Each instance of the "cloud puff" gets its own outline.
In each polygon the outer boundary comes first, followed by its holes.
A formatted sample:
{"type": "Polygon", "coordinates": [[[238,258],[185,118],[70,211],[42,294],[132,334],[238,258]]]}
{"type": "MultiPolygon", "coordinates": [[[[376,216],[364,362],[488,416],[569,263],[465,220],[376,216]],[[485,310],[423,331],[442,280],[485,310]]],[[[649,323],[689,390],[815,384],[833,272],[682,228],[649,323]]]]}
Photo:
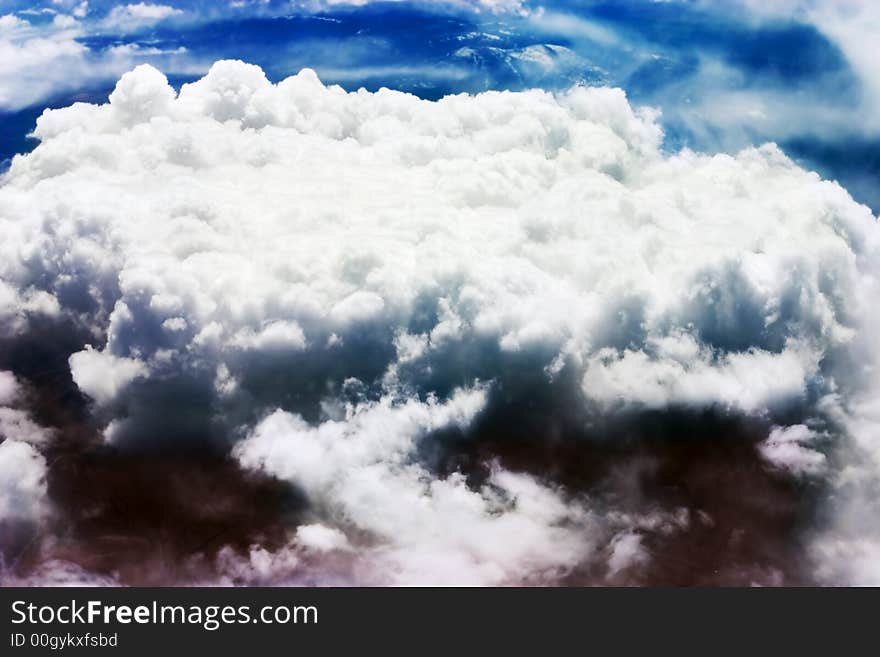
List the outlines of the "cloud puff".
{"type": "Polygon", "coordinates": [[[14,14],[0,15],[0,110],[14,111],[72,92],[81,93],[98,85],[103,86],[142,61],[161,62],[163,66],[184,74],[202,73],[205,69],[200,62],[192,60],[184,47],[158,48],[133,42],[102,46],[88,41],[87,37],[103,30],[121,35],[182,12],[173,8],[141,3],[115,7],[103,22],[76,20],[85,16],[87,2],[69,6],[72,14],[56,13],[52,9],[53,20],[31,22],[14,14]]]}
{"type": "Polygon", "coordinates": [[[174,7],[166,5],[140,2],[138,3],[114,6],[103,20],[102,27],[126,32],[149,26],[172,17],[183,15],[183,11],[174,7]]]}
{"type": "Polygon", "coordinates": [[[309,525],[303,525],[297,528],[296,535],[297,541],[308,549],[324,552],[335,550],[349,550],[350,546],[346,537],[343,533],[336,529],[319,524],[313,524],[309,525]]]}
{"type": "Polygon", "coordinates": [[[46,463],[44,458],[36,448],[47,441],[49,434],[47,430],[33,422],[26,411],[13,407],[22,401],[23,394],[19,383],[9,371],[0,371],[0,508],[0,528],[6,522],[14,520],[34,521],[42,518],[48,509],[46,482],[46,463]]]}
{"type": "MultiPolygon", "coordinates": [[[[618,526],[539,478],[495,466],[484,483],[436,473],[426,454],[450,431],[467,433],[484,418],[533,410],[545,424],[562,421],[536,404],[565,390],[573,423],[666,409],[709,410],[751,418],[766,427],[833,423],[832,412],[865,388],[853,365],[864,338],[880,256],[876,219],[839,187],[797,167],[774,145],[746,149],[735,156],[661,152],[662,133],[651,110],[633,109],[620,89],[576,87],[560,95],[539,91],[448,96],[435,103],[386,89],[371,93],[324,86],[309,69],[273,85],[256,66],[225,60],[176,94],[159,71],[144,65],[123,76],[106,105],[79,104],[42,114],[34,133],[42,142],[31,154],[15,158],[0,187],[0,274],[9,291],[4,331],[26,335],[32,322],[25,300],[35,298],[94,335],[93,345],[71,355],[70,370],[115,444],[142,447],[160,440],[230,444],[242,464],[293,483],[315,504],[316,521],[339,531],[392,582],[527,580],[570,570],[594,550],[597,538],[634,530],[631,522],[618,526]]],[[[790,429],[771,435],[763,454],[772,461],[806,464],[803,443],[790,429]]],[[[622,535],[610,553],[615,571],[647,559],[641,533],[622,535]]]]}
{"type": "MultiPolygon", "coordinates": [[[[362,557],[368,564],[358,579],[375,583],[468,584],[498,584],[533,577],[539,581],[549,573],[553,576],[589,557],[591,516],[584,510],[566,504],[557,494],[529,477],[496,469],[480,490],[470,490],[461,474],[438,479],[413,460],[419,440],[432,432],[452,426],[466,426],[486,401],[483,392],[458,392],[446,403],[407,401],[398,405],[388,400],[348,408],[344,421],[327,421],[314,428],[299,417],[277,412],[262,422],[236,449],[237,458],[247,467],[258,467],[301,486],[313,505],[344,526],[367,533],[369,544],[362,557]]],[[[336,539],[330,544],[313,529],[300,528],[297,538],[313,547],[337,547],[342,540],[336,539]]]]}
{"type": "Polygon", "coordinates": [[[29,26],[29,22],[13,14],[8,14],[0,16],[0,33],[4,33],[16,31],[24,29],[29,26]]]}
{"type": "Polygon", "coordinates": [[[816,433],[803,424],[789,427],[777,427],[773,429],[767,439],[761,446],[761,453],[770,463],[797,474],[819,474],[824,470],[826,463],[826,455],[809,448],[810,443],[814,443],[819,438],[816,433]]]}
{"type": "Polygon", "coordinates": [[[88,49],[75,39],[75,31],[69,30],[70,25],[56,26],[62,29],[40,30],[32,29],[28,22],[11,15],[0,17],[0,107],[13,109],[25,106],[51,95],[64,87],[51,71],[60,67],[68,70],[83,66],[88,49]]]}
{"type": "Polygon", "coordinates": [[[147,367],[137,359],[120,358],[104,352],[99,352],[92,349],[73,354],[70,358],[70,368],[73,379],[80,390],[99,403],[105,403],[113,400],[119,393],[121,389],[137,378],[147,375],[147,367]]]}
{"type": "Polygon", "coordinates": [[[875,3],[870,2],[846,0],[779,0],[770,3],[753,0],[740,0],[742,5],[755,16],[787,20],[795,18],[812,24],[839,47],[864,84],[866,93],[863,100],[866,106],[865,119],[868,123],[866,128],[875,131],[880,127],[876,122],[876,110],[880,104],[880,80],[874,60],[874,36],[880,27],[880,11],[875,3]]]}
{"type": "Polygon", "coordinates": [[[46,494],[45,473],[45,460],[31,445],[19,441],[6,439],[0,445],[0,522],[11,519],[31,519],[40,517],[45,511],[46,494]]]}

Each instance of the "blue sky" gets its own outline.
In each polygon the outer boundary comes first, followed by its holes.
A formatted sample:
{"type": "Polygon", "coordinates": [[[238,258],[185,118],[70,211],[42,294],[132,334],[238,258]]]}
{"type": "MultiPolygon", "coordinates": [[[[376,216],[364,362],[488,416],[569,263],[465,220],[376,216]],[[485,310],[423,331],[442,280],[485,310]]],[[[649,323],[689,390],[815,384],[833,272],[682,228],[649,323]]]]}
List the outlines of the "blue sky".
{"type": "Polygon", "coordinates": [[[621,86],[635,103],[657,106],[662,112],[668,150],[686,147],[708,151],[734,151],[750,144],[775,141],[800,162],[845,185],[856,198],[880,210],[880,133],[878,81],[870,56],[870,35],[878,23],[878,12],[867,2],[789,0],[712,3],[695,0],[640,0],[553,2],[506,0],[451,0],[447,2],[290,2],[270,1],[122,3],[98,0],[46,0],[42,2],[0,1],[0,136],[0,161],[34,146],[26,136],[43,107],[104,99],[121,73],[144,61],[156,65],[176,84],[200,77],[216,59],[236,58],[260,65],[274,81],[311,66],[326,83],[337,83],[347,89],[393,87],[427,98],[489,89],[566,88],[574,84],[621,86]]]}

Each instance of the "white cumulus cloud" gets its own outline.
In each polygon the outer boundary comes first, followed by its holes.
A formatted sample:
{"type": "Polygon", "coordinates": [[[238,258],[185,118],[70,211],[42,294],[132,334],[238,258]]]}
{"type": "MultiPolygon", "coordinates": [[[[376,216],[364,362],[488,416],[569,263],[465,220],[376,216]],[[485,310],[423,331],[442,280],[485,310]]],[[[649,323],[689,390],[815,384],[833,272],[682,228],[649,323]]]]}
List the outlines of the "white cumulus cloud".
{"type": "Polygon", "coordinates": [[[48,511],[45,458],[38,452],[38,447],[49,439],[49,431],[35,423],[24,410],[14,407],[22,401],[23,394],[20,384],[9,371],[0,371],[0,532],[5,521],[16,520],[32,521],[41,519],[48,511]]]}
{"type": "MultiPolygon", "coordinates": [[[[864,390],[863,354],[880,256],[877,219],[840,187],[798,167],[772,144],[732,155],[664,154],[655,111],[632,108],[620,89],[576,87],[558,95],[536,90],[449,96],[434,103],[386,89],[373,93],[324,86],[309,69],[273,85],[258,67],[226,60],[176,94],[159,71],[144,65],[124,75],[106,105],[79,104],[42,114],[34,134],[42,143],[29,155],[16,157],[0,184],[0,275],[7,289],[2,327],[9,336],[26,334],[33,320],[28,298],[88,330],[101,346],[71,355],[70,369],[115,443],[175,434],[236,440],[239,461],[300,487],[319,511],[315,522],[343,532],[379,576],[398,582],[505,582],[564,573],[591,552],[610,522],[544,480],[495,466],[489,480],[477,486],[460,474],[436,475],[419,450],[445,430],[466,431],[520,380],[536,386],[566,385],[583,415],[606,418],[641,410],[712,409],[790,428],[789,416],[829,424],[864,390]],[[359,545],[350,530],[369,537],[359,545]]],[[[816,460],[790,429],[765,443],[764,457],[804,469],[816,460]]],[[[612,570],[647,560],[644,535],[622,525],[612,570]]]]}
{"type": "Polygon", "coordinates": [[[103,27],[122,31],[129,31],[160,22],[169,18],[182,15],[184,11],[168,5],[140,2],[131,4],[120,5],[114,6],[101,23],[103,27]]]}

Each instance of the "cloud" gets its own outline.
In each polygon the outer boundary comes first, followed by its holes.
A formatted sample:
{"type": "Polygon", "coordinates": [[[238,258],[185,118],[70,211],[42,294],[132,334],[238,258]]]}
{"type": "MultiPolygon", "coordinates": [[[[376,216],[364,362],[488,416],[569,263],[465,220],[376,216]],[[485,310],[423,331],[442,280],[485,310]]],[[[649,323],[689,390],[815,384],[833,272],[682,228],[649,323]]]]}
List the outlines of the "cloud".
{"type": "Polygon", "coordinates": [[[343,533],[336,529],[319,524],[314,524],[310,525],[303,525],[297,528],[296,535],[297,541],[308,549],[324,552],[335,550],[347,550],[351,549],[347,539],[343,533]]]}
{"type": "Polygon", "coordinates": [[[317,13],[342,8],[363,7],[372,4],[379,4],[406,3],[433,9],[464,9],[474,11],[485,11],[493,13],[526,12],[526,2],[522,0],[435,0],[431,1],[423,0],[293,0],[290,4],[296,9],[304,10],[317,13]]]}
{"type": "Polygon", "coordinates": [[[8,14],[0,16],[0,33],[5,33],[24,29],[31,25],[26,21],[13,14],[8,14]]]}
{"type": "Polygon", "coordinates": [[[166,5],[139,2],[134,4],[118,5],[112,8],[103,20],[101,24],[103,28],[118,30],[124,32],[134,31],[157,23],[173,17],[184,15],[182,10],[166,5]]]}
{"type": "Polygon", "coordinates": [[[656,341],[649,339],[647,351],[626,349],[622,354],[613,349],[601,350],[591,359],[583,383],[585,395],[608,405],[616,402],[662,408],[675,404],[702,406],[715,404],[749,413],[759,411],[767,405],[802,398],[806,393],[806,385],[817,373],[819,356],[801,347],[789,345],[777,353],[757,349],[720,355],[698,345],[691,335],[676,336],[672,335],[656,341]]]}
{"type": "Polygon", "coordinates": [[[813,475],[822,473],[827,464],[825,455],[809,447],[810,443],[814,443],[819,437],[805,425],[795,425],[790,427],[777,427],[773,429],[767,439],[761,446],[761,453],[769,462],[776,466],[790,471],[797,475],[813,475]]]}
{"type": "Polygon", "coordinates": [[[870,123],[869,128],[874,131],[880,131],[880,122],[876,119],[880,104],[880,74],[877,70],[875,55],[875,38],[880,28],[880,8],[873,2],[853,2],[849,0],[840,0],[833,2],[808,4],[807,16],[818,28],[838,45],[862,80],[866,90],[865,102],[871,110],[864,115],[870,123]]]}
{"type": "Polygon", "coordinates": [[[45,111],[33,132],[41,143],[30,155],[16,157],[0,185],[0,275],[10,291],[2,326],[7,335],[26,336],[37,321],[24,304],[35,295],[96,339],[70,354],[70,372],[82,392],[96,401],[93,417],[118,449],[230,448],[243,467],[275,477],[306,495],[312,515],[305,524],[326,526],[331,534],[308,529],[281,552],[257,545],[244,562],[226,556],[244,579],[273,553],[286,570],[308,562],[303,545],[350,545],[345,571],[352,581],[472,583],[555,582],[587,563],[621,576],[651,563],[657,538],[688,530],[675,509],[643,507],[623,513],[611,502],[571,494],[548,472],[523,472],[486,458],[479,473],[443,469],[447,453],[500,436],[525,434],[534,442],[620,426],[644,413],[688,413],[743,418],[771,437],[754,454],[801,471],[817,463],[797,425],[828,433],[832,447],[852,439],[838,418],[868,387],[852,363],[874,359],[863,354],[880,251],[876,218],[838,186],[798,167],[773,144],[744,150],[736,155],[664,154],[656,111],[633,108],[620,89],[578,87],[556,94],[536,90],[449,96],[436,102],[385,89],[372,93],[324,86],[311,70],[272,84],[257,66],[222,60],[203,78],[175,92],[160,72],[144,65],[122,76],[108,103],[45,111]]]}
{"type": "Polygon", "coordinates": [[[84,68],[87,48],[75,40],[71,34],[64,32],[41,35],[31,30],[19,30],[10,32],[0,31],[0,107],[13,109],[31,104],[43,99],[64,87],[60,79],[51,72],[61,69],[84,68]]]}
{"type": "Polygon", "coordinates": [[[27,412],[13,407],[22,401],[23,392],[19,383],[9,371],[0,371],[0,529],[11,521],[38,521],[48,512],[46,479],[46,461],[36,448],[48,440],[49,432],[32,421],[27,412]]]}
{"type": "Polygon", "coordinates": [[[31,445],[19,441],[7,439],[0,443],[0,523],[12,519],[31,519],[40,517],[45,511],[44,505],[46,496],[45,473],[45,461],[31,445]]]}
{"type": "MultiPolygon", "coordinates": [[[[179,47],[163,49],[132,42],[107,46],[103,48],[88,45],[85,38],[95,30],[95,23],[78,20],[74,15],[56,13],[50,23],[31,23],[11,14],[0,17],[0,111],[13,111],[44,102],[64,93],[81,92],[114,79],[141,61],[161,62],[168,68],[190,74],[203,72],[204,68],[197,62],[189,58],[187,48],[179,47]]],[[[112,29],[124,29],[120,23],[112,29]]]]}
{"type": "Polygon", "coordinates": [[[0,371],[0,404],[7,406],[19,396],[19,387],[15,378],[11,372],[4,371],[0,371]]]}
{"type": "Polygon", "coordinates": [[[637,565],[645,561],[647,557],[641,543],[641,538],[639,534],[635,532],[624,532],[615,537],[610,546],[611,552],[609,560],[609,571],[612,576],[616,575],[622,571],[637,565]]]}
{"type": "MultiPolygon", "coordinates": [[[[398,405],[387,399],[348,408],[344,421],[327,421],[314,428],[297,416],[277,412],[265,420],[235,449],[238,460],[248,467],[259,468],[301,486],[313,505],[352,529],[367,533],[373,545],[364,549],[361,558],[368,564],[358,578],[375,583],[468,584],[498,584],[533,577],[540,581],[578,563],[589,555],[589,514],[576,506],[568,506],[556,493],[527,476],[496,469],[481,490],[470,490],[461,474],[438,479],[413,460],[419,440],[433,432],[453,426],[466,428],[485,403],[484,393],[459,391],[443,404],[410,400],[398,405]]],[[[325,543],[314,529],[301,529],[296,536],[314,548],[325,543]]],[[[331,546],[345,544],[335,538],[331,546]]]]}
{"type": "Polygon", "coordinates": [[[561,35],[574,40],[586,40],[607,47],[620,46],[621,38],[613,30],[596,21],[572,14],[555,11],[548,11],[541,8],[529,14],[528,19],[533,28],[539,33],[561,35]]]}
{"type": "Polygon", "coordinates": [[[132,359],[116,357],[111,354],[96,351],[91,348],[72,355],[70,359],[70,367],[73,380],[83,392],[100,403],[105,403],[113,400],[123,388],[137,378],[147,375],[148,371],[145,365],[136,359],[132,359]]]}
{"type": "MultiPolygon", "coordinates": [[[[880,26],[880,12],[876,3],[859,0],[775,0],[768,2],[753,0],[741,0],[737,3],[752,22],[773,21],[783,24],[795,21],[813,26],[840,50],[861,81],[864,90],[855,109],[850,103],[846,109],[845,119],[840,118],[841,110],[837,111],[833,121],[841,131],[853,128],[850,124],[854,109],[858,110],[859,132],[876,133],[880,128],[876,118],[880,102],[880,79],[874,61],[874,38],[880,26]]],[[[710,11],[717,11],[715,3],[699,2],[710,11]]]]}

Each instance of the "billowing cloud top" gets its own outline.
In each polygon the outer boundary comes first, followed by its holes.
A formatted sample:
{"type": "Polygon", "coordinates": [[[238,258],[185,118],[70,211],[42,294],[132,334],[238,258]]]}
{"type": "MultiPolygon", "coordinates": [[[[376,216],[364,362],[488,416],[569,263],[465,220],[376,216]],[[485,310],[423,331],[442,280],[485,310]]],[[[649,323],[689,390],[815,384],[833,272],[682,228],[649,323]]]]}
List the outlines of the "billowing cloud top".
{"type": "MultiPolygon", "coordinates": [[[[258,67],[223,60],[177,94],[160,72],[144,65],[122,76],[106,105],[77,104],[41,115],[34,133],[41,143],[30,155],[16,157],[0,185],[0,315],[7,340],[30,334],[36,324],[70,322],[90,337],[68,359],[73,382],[91,399],[106,442],[121,450],[228,448],[242,466],[289,481],[309,499],[314,523],[293,537],[285,568],[293,572],[317,550],[342,554],[336,575],[357,581],[411,583],[554,581],[589,562],[606,559],[612,574],[645,561],[642,534],[679,531],[689,523],[676,509],[648,509],[634,515],[592,505],[539,473],[524,474],[494,463],[479,482],[460,472],[442,473],[432,453],[506,431],[540,443],[556,432],[614,434],[628,417],[649,412],[721,413],[754,421],[769,439],[760,447],[767,463],[801,477],[834,477],[823,453],[856,435],[854,406],[870,399],[880,235],[873,215],[838,186],[798,167],[772,144],[730,155],[664,154],[655,112],[633,109],[619,89],[575,87],[559,95],[536,90],[449,96],[434,102],[390,90],[349,92],[323,85],[310,69],[273,85],[258,67]]],[[[860,550],[845,533],[835,537],[833,551],[860,550]]]]}
{"type": "Polygon", "coordinates": [[[733,152],[757,142],[774,141],[799,162],[841,182],[856,199],[880,209],[877,187],[880,102],[873,44],[880,15],[870,0],[787,0],[779,2],[726,2],[629,0],[625,2],[578,2],[511,0],[276,0],[122,2],[116,0],[5,0],[0,15],[0,168],[4,171],[12,155],[34,146],[25,136],[44,106],[61,107],[75,100],[103,99],[119,75],[144,62],[165,71],[175,85],[200,78],[217,59],[238,58],[261,65],[274,82],[306,67],[346,89],[392,87],[433,99],[452,93],[537,87],[556,91],[580,83],[622,86],[633,100],[663,108],[668,147],[733,152]]]}

